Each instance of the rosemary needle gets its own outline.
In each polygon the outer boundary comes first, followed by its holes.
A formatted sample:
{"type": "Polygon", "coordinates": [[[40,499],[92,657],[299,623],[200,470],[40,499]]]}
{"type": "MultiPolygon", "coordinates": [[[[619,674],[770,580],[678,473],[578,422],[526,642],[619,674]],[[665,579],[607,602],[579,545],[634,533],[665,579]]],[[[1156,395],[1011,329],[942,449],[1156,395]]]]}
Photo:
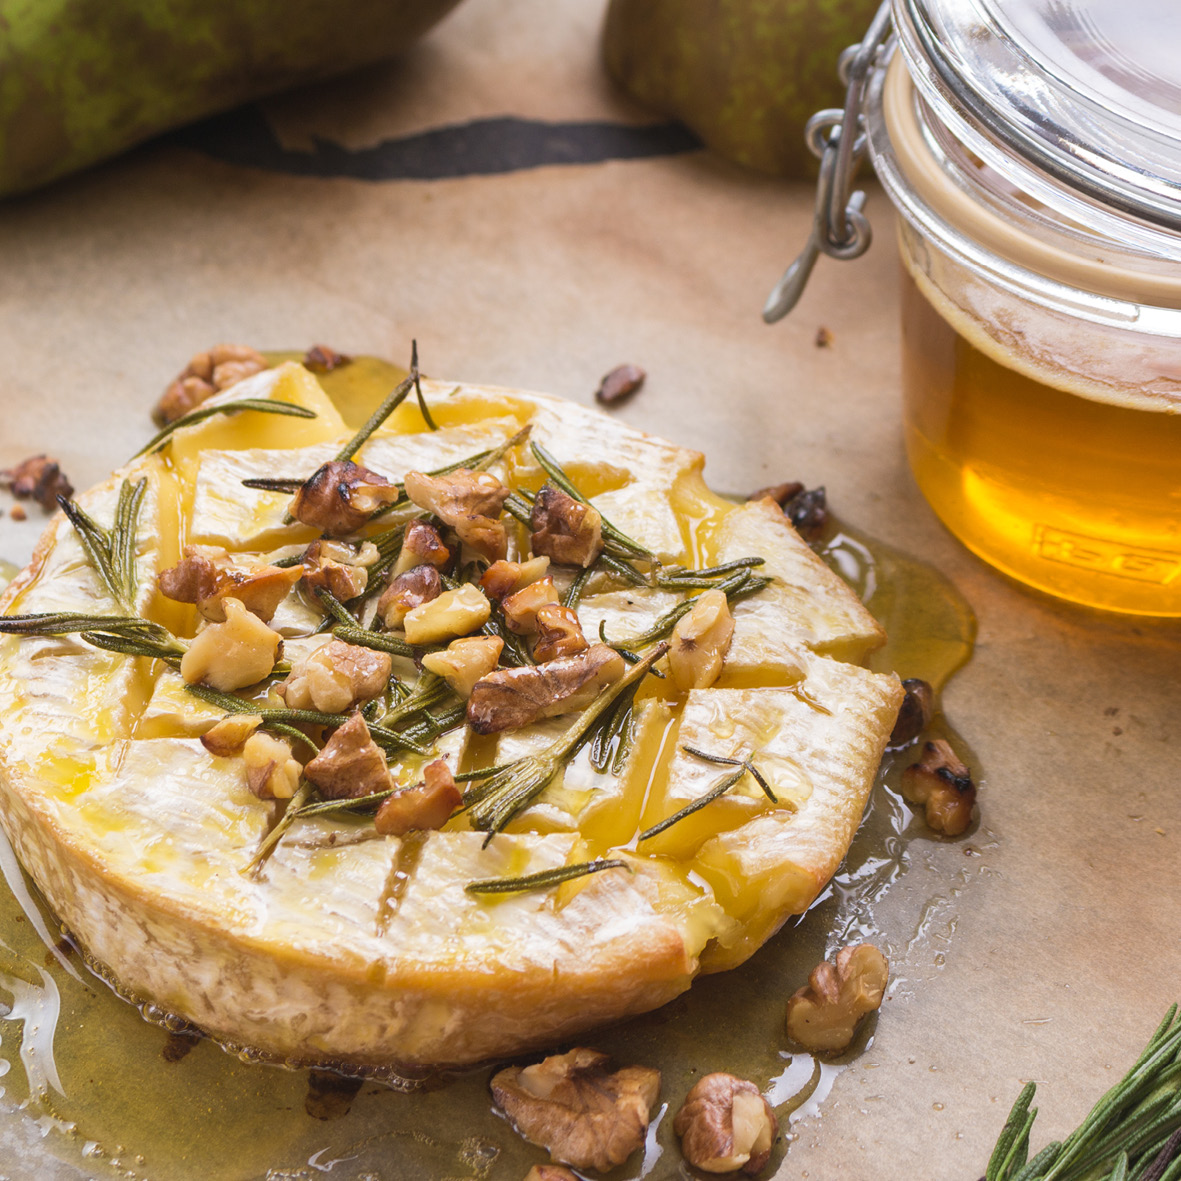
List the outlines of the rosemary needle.
{"type": "Polygon", "coordinates": [[[471,882],[465,886],[465,892],[473,894],[511,893],[545,889],[564,882],[606,870],[620,868],[630,869],[626,861],[619,859],[599,859],[592,861],[568,865],[524,876],[484,879],[471,882]]]}
{"type": "Polygon", "coordinates": [[[681,820],[706,806],[726,793],[746,775],[747,771],[745,765],[736,771],[722,778],[707,792],[659,823],[640,833],[638,840],[642,842],[663,832],[681,820]]]}
{"type": "Polygon", "coordinates": [[[201,406],[167,425],[148,441],[131,459],[138,458],[146,454],[154,454],[165,446],[175,432],[183,428],[194,425],[216,415],[250,411],[299,417],[309,419],[318,417],[313,410],[297,405],[268,399],[243,399],[212,406],[201,406]]]}

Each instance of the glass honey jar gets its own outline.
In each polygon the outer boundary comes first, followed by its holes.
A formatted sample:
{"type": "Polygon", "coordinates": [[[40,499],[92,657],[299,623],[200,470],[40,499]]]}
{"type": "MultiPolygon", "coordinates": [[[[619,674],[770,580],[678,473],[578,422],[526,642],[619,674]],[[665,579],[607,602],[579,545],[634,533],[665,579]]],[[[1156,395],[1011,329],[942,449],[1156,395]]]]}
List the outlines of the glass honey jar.
{"type": "MultiPolygon", "coordinates": [[[[908,459],[919,488],[948,528],[982,559],[1028,585],[1068,600],[1126,613],[1181,617],[1181,53],[1181,3],[1145,0],[895,0],[873,43],[859,47],[863,76],[851,80],[851,100],[866,103],[859,121],[822,119],[821,151],[856,133],[853,156],[865,150],[898,213],[904,418],[908,459]]],[[[838,184],[819,205],[846,212],[828,232],[864,247],[868,235],[858,198],[846,206],[838,184]]]]}

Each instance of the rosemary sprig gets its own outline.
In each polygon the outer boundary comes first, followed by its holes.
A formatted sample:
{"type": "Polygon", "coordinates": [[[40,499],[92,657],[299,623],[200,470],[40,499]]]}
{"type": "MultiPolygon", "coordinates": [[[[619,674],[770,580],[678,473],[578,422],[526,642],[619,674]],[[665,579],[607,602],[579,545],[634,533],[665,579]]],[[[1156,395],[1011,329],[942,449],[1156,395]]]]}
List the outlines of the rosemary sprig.
{"type": "Polygon", "coordinates": [[[317,587],[314,592],[317,598],[328,614],[341,625],[348,628],[359,627],[360,625],[356,617],[325,587],[317,587]]]}
{"type": "Polygon", "coordinates": [[[413,688],[409,696],[389,709],[382,718],[380,723],[382,727],[391,727],[433,707],[444,703],[453,694],[444,679],[424,670],[413,688]]]}
{"type": "Polygon", "coordinates": [[[302,780],[287,805],[282,815],[260,843],[256,851],[247,864],[240,871],[243,875],[254,876],[278,845],[299,814],[301,808],[308,803],[313,791],[312,785],[306,780],[302,780]]]}
{"type": "Polygon", "coordinates": [[[412,347],[412,357],[411,370],[408,374],[383,401],[364,424],[335,457],[336,461],[351,461],[376,430],[380,428],[389,417],[405,399],[418,382],[419,376],[417,368],[417,352],[416,343],[412,347]]]}
{"type": "Polygon", "coordinates": [[[231,414],[246,411],[292,416],[310,419],[318,417],[313,410],[293,404],[267,399],[248,398],[212,406],[201,406],[164,427],[154,436],[132,458],[138,458],[146,454],[154,454],[164,447],[176,431],[194,425],[219,414],[231,414]]]}
{"type": "Polygon", "coordinates": [[[55,636],[101,630],[118,634],[137,635],[146,635],[162,640],[172,634],[160,625],[134,616],[107,616],[68,612],[18,615],[0,617],[0,633],[34,636],[55,636]]]}
{"type": "Polygon", "coordinates": [[[319,815],[326,815],[368,809],[395,794],[401,788],[392,788],[361,797],[329,800],[305,805],[298,809],[293,819],[302,819],[319,815]]]}
{"type": "Polygon", "coordinates": [[[417,342],[415,338],[412,342],[411,364],[410,371],[413,377],[417,403],[425,421],[430,431],[434,432],[439,429],[430,412],[421,389],[418,360],[417,342]]]}
{"type": "Polygon", "coordinates": [[[742,766],[749,772],[771,803],[779,803],[777,797],[764,777],[758,770],[750,759],[744,759],[715,755],[682,743],[681,749],[687,754],[715,764],[733,766],[742,766]]]}
{"type": "Polygon", "coordinates": [[[185,650],[175,639],[164,643],[156,639],[148,638],[146,634],[128,634],[88,631],[80,633],[80,638],[94,647],[124,655],[161,660],[178,669],[185,650]]]}
{"type": "Polygon", "coordinates": [[[746,775],[747,771],[745,765],[734,772],[722,778],[707,792],[673,814],[648,829],[641,832],[638,838],[641,842],[649,839],[661,833],[688,816],[703,808],[726,793],[746,775]]]}
{"type": "Polygon", "coordinates": [[[630,751],[633,738],[633,707],[637,684],[632,689],[620,696],[614,708],[595,730],[591,741],[589,758],[592,768],[599,773],[605,773],[609,766],[613,774],[620,774],[630,751]]]}
{"type": "Polygon", "coordinates": [[[563,606],[576,611],[587,585],[592,577],[598,571],[599,561],[597,558],[596,562],[580,571],[571,584],[562,600],[563,606]]]}
{"type": "Polygon", "coordinates": [[[147,479],[142,479],[132,484],[125,480],[121,485],[111,529],[104,529],[74,501],[59,496],[58,504],[74,528],[95,572],[114,601],[128,611],[133,610],[137,579],[135,553],[139,516],[147,486],[147,479]]]}
{"type": "MultiPolygon", "coordinates": [[[[679,620],[691,611],[699,596],[693,596],[674,607],[657,619],[648,630],[624,641],[611,641],[606,639],[602,628],[600,632],[605,642],[618,649],[625,647],[633,651],[644,647],[649,644],[668,637],[679,620]]],[[[771,583],[771,579],[754,575],[748,569],[742,569],[727,579],[712,585],[711,589],[722,590],[726,595],[728,603],[732,604],[763,589],[771,583]]]]}
{"type": "Polygon", "coordinates": [[[333,634],[343,641],[400,656],[413,658],[416,650],[404,641],[388,633],[380,633],[362,627],[354,621],[352,625],[339,624],[333,627],[333,634]]]}
{"type": "Polygon", "coordinates": [[[299,491],[307,481],[299,478],[273,477],[255,477],[241,479],[242,486],[253,490],[266,491],[293,494],[299,491]]]}
{"type": "Polygon", "coordinates": [[[465,793],[464,802],[472,827],[489,833],[484,846],[520,811],[527,807],[546,787],[569,758],[588,741],[596,724],[615,704],[623,694],[639,683],[655,663],[667,650],[667,644],[660,644],[639,663],[631,667],[619,681],[599,694],[563,735],[543,751],[518,760],[499,773],[489,776],[465,793]]]}
{"type": "Polygon", "coordinates": [[[987,1165],[986,1181],[1174,1181],[1181,1176],[1181,1022],[1174,1004],[1127,1075],[1101,1098],[1077,1129],[1062,1142],[1053,1142],[1027,1162],[1030,1133],[1038,1109],[1030,1107],[1036,1088],[1031,1082],[1023,1089],[1011,1111],[987,1165]]]}
{"type": "MultiPolygon", "coordinates": [[[[588,506],[591,502],[582,494],[568,477],[555,458],[536,442],[531,442],[530,447],[534,457],[555,485],[570,496],[588,506]]],[[[613,542],[623,551],[624,556],[633,557],[652,562],[656,561],[655,555],[650,551],[603,518],[602,523],[602,534],[613,542]]]]}
{"type": "Polygon", "coordinates": [[[592,861],[573,864],[524,876],[484,879],[471,882],[465,886],[465,892],[472,894],[487,894],[520,892],[546,889],[564,882],[607,870],[619,868],[630,869],[626,861],[619,859],[597,859],[592,861]]]}

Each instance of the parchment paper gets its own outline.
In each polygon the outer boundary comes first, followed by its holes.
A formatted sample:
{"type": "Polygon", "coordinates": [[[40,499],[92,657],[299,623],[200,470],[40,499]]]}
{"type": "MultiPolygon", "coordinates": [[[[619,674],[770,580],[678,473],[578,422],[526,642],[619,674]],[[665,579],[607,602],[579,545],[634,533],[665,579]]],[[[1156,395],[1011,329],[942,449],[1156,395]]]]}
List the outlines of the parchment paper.
{"type": "MultiPolygon", "coordinates": [[[[806,236],[813,198],[809,187],[755,179],[662,131],[649,139],[663,155],[547,163],[486,175],[404,180],[301,176],[231,163],[245,133],[233,121],[188,139],[167,141],[0,209],[0,465],[48,449],[80,488],[98,480],[144,441],[146,408],[193,351],[225,338],[277,349],[324,341],[342,350],[405,358],[413,335],[429,374],[542,389],[588,403],[601,374],[627,360],[650,371],[645,390],[618,412],[630,422],[707,452],[712,485],[739,492],[789,478],[824,484],[838,513],[882,540],[933,563],[956,583],[979,617],[977,654],[943,696],[947,715],[975,749],[985,781],[974,858],[953,841],[931,852],[926,889],[949,896],[969,862],[973,886],[958,893],[941,929],[942,948],[884,1008],[872,1047],[839,1078],[819,1117],[805,1121],[779,1175],[835,1181],[977,1178],[1021,1083],[1040,1081],[1037,1146],[1066,1131],[1124,1071],[1181,987],[1178,626],[1090,613],[1022,590],[973,558],[942,529],[913,484],[903,457],[899,411],[895,274],[890,207],[876,189],[869,204],[878,242],[858,264],[820,263],[800,309],[774,329],[760,323],[761,301],[806,236]],[[831,330],[831,347],[815,347],[818,326],[831,330]]],[[[596,62],[601,0],[469,0],[404,61],[266,106],[274,158],[285,161],[325,140],[355,150],[476,119],[622,124],[622,134],[566,130],[541,158],[624,155],[629,129],[655,119],[613,95],[596,62]]],[[[0,518],[0,555],[23,563],[44,520],[36,506],[24,525],[0,518]]]]}

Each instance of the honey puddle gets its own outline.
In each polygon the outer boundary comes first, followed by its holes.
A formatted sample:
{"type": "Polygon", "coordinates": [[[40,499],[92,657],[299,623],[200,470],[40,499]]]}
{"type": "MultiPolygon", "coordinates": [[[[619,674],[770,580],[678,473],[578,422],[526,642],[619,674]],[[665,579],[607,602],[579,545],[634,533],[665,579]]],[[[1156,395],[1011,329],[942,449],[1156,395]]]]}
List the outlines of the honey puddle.
{"type": "MultiPolygon", "coordinates": [[[[520,1178],[546,1154],[521,1140],[491,1106],[488,1068],[434,1081],[412,1093],[398,1093],[384,1086],[242,1062],[209,1041],[152,1024],[86,970],[4,845],[0,864],[9,888],[0,890],[0,1169],[49,1181],[118,1177],[179,1181],[311,1181],[331,1172],[334,1181],[470,1181],[520,1178]]],[[[793,1123],[817,1112],[843,1068],[870,1044],[874,1022],[867,1022],[850,1053],[826,1063],[787,1049],[783,1027],[784,1003],[818,961],[849,941],[872,939],[893,963],[891,994],[896,1001],[913,996],[940,965],[954,932],[956,900],[975,875],[966,868],[931,895],[932,874],[912,872],[928,863],[937,845],[896,792],[901,769],[916,757],[912,748],[888,754],[868,810],[845,865],[807,915],[795,921],[738,970],[704,978],[666,1008],[587,1038],[622,1062],[645,1063],[663,1071],[662,1098],[641,1157],[611,1175],[617,1179],[684,1175],[671,1126],[676,1107],[697,1078],[716,1069],[741,1074],[761,1086],[780,1116],[782,1134],[767,1176],[790,1149],[793,1123]]],[[[939,573],[835,524],[816,548],[859,592],[892,637],[873,665],[942,684],[970,655],[975,623],[967,606],[939,573]]],[[[948,736],[980,777],[970,751],[939,717],[931,730],[948,736]]],[[[980,844],[971,831],[960,841],[980,844]]]]}

